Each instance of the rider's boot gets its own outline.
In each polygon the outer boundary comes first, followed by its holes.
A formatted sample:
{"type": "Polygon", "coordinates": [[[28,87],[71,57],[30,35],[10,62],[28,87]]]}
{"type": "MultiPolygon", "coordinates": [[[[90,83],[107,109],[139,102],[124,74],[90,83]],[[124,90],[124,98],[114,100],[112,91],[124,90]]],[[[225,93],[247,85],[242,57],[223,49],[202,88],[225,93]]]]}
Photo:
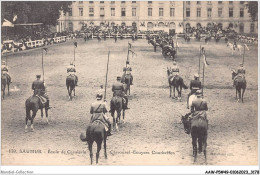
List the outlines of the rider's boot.
{"type": "Polygon", "coordinates": [[[51,108],[49,105],[49,100],[47,100],[46,104],[46,108],[48,109],[52,109],[51,108]]]}
{"type": "Polygon", "coordinates": [[[107,135],[108,136],[114,135],[111,133],[111,124],[108,124],[108,128],[107,135]]]}

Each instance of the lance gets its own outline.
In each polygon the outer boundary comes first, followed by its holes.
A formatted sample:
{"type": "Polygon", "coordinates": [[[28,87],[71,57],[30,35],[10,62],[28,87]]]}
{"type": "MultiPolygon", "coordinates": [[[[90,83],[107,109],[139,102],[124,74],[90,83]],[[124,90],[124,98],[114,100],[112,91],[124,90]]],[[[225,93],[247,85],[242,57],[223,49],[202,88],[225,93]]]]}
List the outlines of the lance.
{"type": "Polygon", "coordinates": [[[242,62],[244,65],[244,61],[245,51],[245,43],[244,45],[244,49],[243,58],[243,62],[242,62]]]}
{"type": "Polygon", "coordinates": [[[199,69],[198,73],[200,76],[200,66],[201,54],[201,43],[200,45],[200,49],[199,62],[199,69]]]}
{"type": "Polygon", "coordinates": [[[77,46],[77,42],[74,42],[74,68],[75,66],[75,51],[77,46]]]}
{"type": "MultiPolygon", "coordinates": [[[[203,90],[204,89],[204,77],[205,77],[205,63],[203,64],[202,97],[204,96],[204,90],[203,90]]],[[[206,57],[206,55],[205,55],[205,50],[203,52],[204,57],[206,57]]],[[[205,58],[204,58],[205,59],[205,58]]]]}
{"type": "Polygon", "coordinates": [[[105,88],[104,101],[106,100],[106,96],[107,82],[108,70],[109,62],[110,50],[108,53],[107,69],[106,72],[106,77],[105,88]]]}
{"type": "Polygon", "coordinates": [[[43,77],[43,83],[44,81],[44,71],[43,58],[43,50],[45,49],[42,49],[42,65],[43,77]]]}

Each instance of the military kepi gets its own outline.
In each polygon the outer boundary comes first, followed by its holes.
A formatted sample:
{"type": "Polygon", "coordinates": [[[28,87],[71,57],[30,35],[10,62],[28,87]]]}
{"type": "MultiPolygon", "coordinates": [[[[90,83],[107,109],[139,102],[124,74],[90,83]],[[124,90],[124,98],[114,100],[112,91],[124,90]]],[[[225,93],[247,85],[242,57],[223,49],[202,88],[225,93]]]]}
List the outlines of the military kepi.
{"type": "Polygon", "coordinates": [[[121,80],[121,77],[119,76],[118,75],[117,80],[121,80]]]}
{"type": "Polygon", "coordinates": [[[37,77],[35,78],[41,78],[41,75],[39,74],[35,76],[37,77]]]}

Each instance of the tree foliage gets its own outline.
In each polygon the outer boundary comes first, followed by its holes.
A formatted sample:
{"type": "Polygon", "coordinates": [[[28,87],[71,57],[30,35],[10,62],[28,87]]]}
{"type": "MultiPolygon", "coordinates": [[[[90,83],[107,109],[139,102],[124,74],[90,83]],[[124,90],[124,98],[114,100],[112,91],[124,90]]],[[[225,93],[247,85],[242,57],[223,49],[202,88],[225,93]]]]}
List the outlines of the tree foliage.
{"type": "Polygon", "coordinates": [[[250,15],[253,21],[257,20],[258,14],[258,1],[249,1],[248,4],[248,12],[250,15]]]}
{"type": "Polygon", "coordinates": [[[2,23],[4,18],[12,22],[15,15],[17,15],[17,19],[16,23],[42,23],[45,25],[56,25],[60,15],[60,10],[64,10],[63,11],[68,13],[69,7],[72,3],[72,1],[2,1],[1,3],[1,7],[2,23]]]}

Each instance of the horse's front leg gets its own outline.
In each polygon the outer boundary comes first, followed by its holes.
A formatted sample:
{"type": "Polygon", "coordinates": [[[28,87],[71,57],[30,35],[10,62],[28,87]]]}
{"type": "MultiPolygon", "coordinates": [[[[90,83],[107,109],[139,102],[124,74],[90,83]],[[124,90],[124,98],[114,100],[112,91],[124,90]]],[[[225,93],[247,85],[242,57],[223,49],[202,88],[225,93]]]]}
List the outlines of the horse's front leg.
{"type": "Polygon", "coordinates": [[[171,96],[172,88],[170,84],[169,83],[170,91],[170,98],[171,96]]]}
{"type": "Polygon", "coordinates": [[[27,133],[28,126],[27,125],[28,121],[28,117],[26,115],[25,121],[26,125],[25,128],[25,133],[27,133]]]}
{"type": "Polygon", "coordinates": [[[46,120],[47,124],[49,124],[48,119],[48,109],[46,107],[45,110],[46,120]]]}
{"type": "Polygon", "coordinates": [[[244,88],[242,91],[242,104],[243,102],[243,98],[245,90],[244,88]]]}
{"type": "Polygon", "coordinates": [[[73,92],[74,90],[74,97],[75,95],[75,86],[73,92]]]}
{"type": "Polygon", "coordinates": [[[34,131],[33,122],[36,115],[36,112],[38,111],[33,111],[33,113],[31,121],[31,132],[33,132],[34,131]]]}
{"type": "Polygon", "coordinates": [[[43,108],[39,109],[41,110],[41,116],[43,119],[43,108]]]}
{"type": "Polygon", "coordinates": [[[69,101],[71,99],[70,90],[69,91],[69,86],[67,86],[68,96],[69,94],[69,101]]]}
{"type": "Polygon", "coordinates": [[[93,163],[93,150],[92,149],[93,141],[91,140],[92,141],[88,141],[88,147],[90,152],[91,166],[93,163]]]}
{"type": "Polygon", "coordinates": [[[9,90],[9,83],[8,86],[8,97],[10,95],[9,90]]]}
{"type": "Polygon", "coordinates": [[[173,91],[174,95],[173,98],[176,98],[175,93],[175,86],[173,86],[173,91]]]}

